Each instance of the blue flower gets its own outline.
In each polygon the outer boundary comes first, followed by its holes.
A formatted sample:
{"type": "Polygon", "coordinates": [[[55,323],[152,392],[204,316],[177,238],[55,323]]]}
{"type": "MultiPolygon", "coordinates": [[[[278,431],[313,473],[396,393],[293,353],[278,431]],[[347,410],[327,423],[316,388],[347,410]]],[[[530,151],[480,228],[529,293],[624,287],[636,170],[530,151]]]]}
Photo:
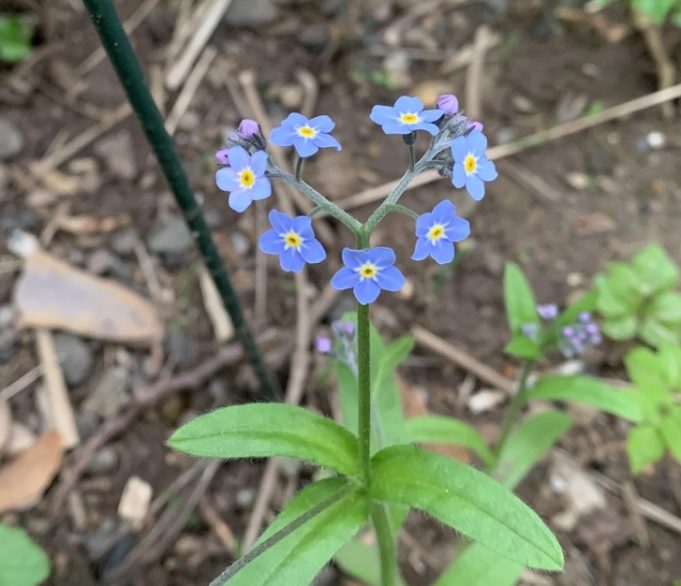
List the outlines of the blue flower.
{"type": "Polygon", "coordinates": [[[497,178],[497,173],[494,163],[486,157],[487,137],[481,132],[475,130],[468,135],[455,138],[452,143],[451,149],[454,162],[452,177],[452,182],[455,187],[460,188],[465,186],[468,192],[474,200],[479,201],[484,197],[485,191],[484,182],[493,180],[497,178]]]}
{"type": "Polygon", "coordinates": [[[298,113],[292,113],[277,127],[272,130],[270,140],[274,145],[285,147],[294,146],[299,157],[305,158],[316,154],[320,148],[334,148],[340,152],[342,146],[330,133],[336,125],[329,116],[323,115],[310,119],[298,113]]]}
{"type": "Polygon", "coordinates": [[[273,229],[263,233],[259,241],[260,250],[268,254],[279,255],[280,265],[283,270],[289,272],[299,272],[306,263],[316,264],[326,259],[326,253],[320,242],[316,238],[312,228],[312,220],[307,216],[298,216],[293,218],[276,210],[270,210],[269,219],[273,229]]]}
{"type": "Polygon", "coordinates": [[[345,266],[335,273],[331,281],[332,286],[339,290],[352,288],[357,301],[363,305],[374,303],[382,289],[395,292],[401,289],[405,281],[403,274],[394,265],[396,258],[394,251],[387,247],[376,247],[366,250],[359,250],[344,248],[342,252],[342,258],[345,266]]]}
{"type": "Polygon", "coordinates": [[[439,264],[446,264],[452,261],[455,255],[454,242],[462,241],[470,235],[470,226],[468,221],[456,215],[456,206],[448,200],[444,200],[435,206],[431,212],[424,213],[417,218],[416,225],[416,233],[417,239],[414,252],[411,260],[420,261],[430,256],[439,264]]]}
{"type": "Polygon", "coordinates": [[[258,151],[251,156],[245,149],[239,146],[234,146],[228,150],[226,159],[229,163],[229,167],[223,167],[216,172],[216,182],[219,189],[230,193],[229,198],[229,207],[238,212],[242,212],[248,208],[252,201],[265,199],[270,196],[272,191],[270,181],[265,176],[268,156],[265,151],[258,151]]]}
{"type": "Polygon", "coordinates": [[[375,123],[381,126],[385,134],[400,134],[405,135],[417,130],[423,130],[433,135],[438,134],[439,128],[433,123],[443,116],[444,112],[439,109],[423,110],[424,106],[420,99],[414,97],[402,96],[395,103],[393,107],[377,105],[372,108],[370,119],[375,123]]]}

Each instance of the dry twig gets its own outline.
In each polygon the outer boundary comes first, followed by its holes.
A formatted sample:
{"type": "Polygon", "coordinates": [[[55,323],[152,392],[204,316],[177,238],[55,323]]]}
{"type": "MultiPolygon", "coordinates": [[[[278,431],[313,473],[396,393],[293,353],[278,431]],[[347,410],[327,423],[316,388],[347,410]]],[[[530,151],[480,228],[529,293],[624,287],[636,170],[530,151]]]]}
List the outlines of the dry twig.
{"type": "Polygon", "coordinates": [[[467,72],[466,81],[466,106],[469,117],[476,120],[482,117],[482,84],[484,64],[487,49],[490,44],[490,38],[491,34],[489,29],[486,25],[482,25],[477,29],[474,41],[472,55],[467,72]]]}

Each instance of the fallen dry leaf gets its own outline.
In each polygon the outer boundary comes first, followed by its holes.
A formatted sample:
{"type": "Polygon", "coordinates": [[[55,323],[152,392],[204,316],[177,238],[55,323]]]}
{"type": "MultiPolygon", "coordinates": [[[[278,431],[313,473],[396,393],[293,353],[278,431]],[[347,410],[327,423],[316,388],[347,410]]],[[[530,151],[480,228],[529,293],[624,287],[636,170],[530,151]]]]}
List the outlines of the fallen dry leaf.
{"type": "Polygon", "coordinates": [[[61,437],[56,431],[48,431],[39,437],[33,446],[0,468],[0,513],[10,510],[19,509],[24,509],[33,505],[42,495],[60,468],[63,453],[61,437]]]}
{"type": "Polygon", "coordinates": [[[163,338],[163,325],[153,304],[136,293],[110,280],[94,276],[57,259],[29,243],[21,241],[31,238],[25,235],[16,238],[21,242],[13,244],[13,249],[24,257],[24,270],[14,288],[14,302],[18,312],[18,323],[23,326],[65,330],[90,337],[120,342],[151,344],[163,338]]]}

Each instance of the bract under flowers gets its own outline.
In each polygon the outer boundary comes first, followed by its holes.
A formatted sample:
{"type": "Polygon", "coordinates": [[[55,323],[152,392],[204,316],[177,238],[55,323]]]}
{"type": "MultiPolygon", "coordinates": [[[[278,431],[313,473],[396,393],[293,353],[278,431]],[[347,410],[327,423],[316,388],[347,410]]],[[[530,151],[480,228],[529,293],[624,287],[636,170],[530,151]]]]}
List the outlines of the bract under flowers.
{"type": "Polygon", "coordinates": [[[452,177],[452,182],[455,187],[460,188],[465,186],[472,198],[478,201],[484,197],[485,191],[484,182],[493,180],[498,177],[494,163],[486,157],[487,139],[483,133],[478,131],[474,131],[467,135],[455,138],[452,142],[451,150],[454,162],[452,177]]]}
{"type": "Polygon", "coordinates": [[[267,254],[279,255],[280,265],[285,272],[299,272],[307,262],[312,264],[322,262],[326,257],[326,252],[315,236],[312,226],[312,220],[307,216],[291,217],[276,210],[270,210],[269,217],[272,229],[262,234],[259,243],[260,249],[267,254]]]}
{"type": "Polygon", "coordinates": [[[404,284],[405,279],[401,271],[394,266],[396,259],[394,251],[387,247],[375,247],[365,250],[359,250],[344,248],[342,252],[342,258],[345,266],[335,273],[331,281],[332,286],[339,290],[352,289],[358,302],[363,305],[373,303],[378,297],[382,289],[394,292],[400,290],[404,284]]]}
{"type": "Polygon", "coordinates": [[[455,256],[454,243],[464,240],[470,235],[470,225],[468,221],[456,215],[456,206],[448,200],[444,200],[435,206],[431,212],[424,213],[417,218],[416,225],[416,232],[417,240],[411,260],[420,261],[430,256],[439,264],[446,264],[452,261],[455,256]]]}
{"type": "Polygon", "coordinates": [[[329,134],[336,125],[329,116],[323,115],[310,119],[298,113],[292,113],[277,127],[272,130],[270,140],[272,144],[284,147],[293,146],[299,157],[305,158],[316,154],[320,148],[334,148],[340,152],[341,148],[339,141],[329,134]]]}
{"type": "Polygon", "coordinates": [[[265,151],[258,151],[251,156],[245,149],[239,146],[234,146],[228,150],[227,155],[229,166],[219,169],[216,173],[216,181],[218,188],[229,193],[229,207],[238,212],[242,212],[248,208],[252,201],[265,199],[270,196],[272,191],[270,181],[265,176],[268,156],[265,151]]]}
{"type": "Polygon", "coordinates": [[[441,109],[424,110],[423,104],[419,98],[414,97],[402,96],[395,102],[394,106],[377,105],[372,108],[370,119],[375,123],[381,126],[385,134],[400,134],[405,135],[417,130],[423,130],[434,136],[439,133],[439,128],[434,123],[445,114],[441,109]]]}

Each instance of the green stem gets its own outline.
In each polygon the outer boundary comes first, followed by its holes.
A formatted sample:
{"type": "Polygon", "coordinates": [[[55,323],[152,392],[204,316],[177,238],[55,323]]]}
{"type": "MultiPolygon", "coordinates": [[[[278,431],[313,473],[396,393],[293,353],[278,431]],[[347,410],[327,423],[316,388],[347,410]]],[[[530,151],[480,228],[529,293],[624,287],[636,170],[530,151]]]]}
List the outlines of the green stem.
{"type": "Polygon", "coordinates": [[[282,395],[278,382],[265,363],[261,352],[246,321],[238,298],[222,262],[201,210],[195,198],[170,137],[165,129],[164,121],[153,100],[145,81],[143,72],[111,0],[83,0],[85,7],[124,89],[131,105],[144,130],[147,139],[152,148],[203,259],[220,294],[223,305],[231,317],[236,333],[259,380],[263,393],[271,399],[279,399],[282,395]]]}
{"type": "Polygon", "coordinates": [[[523,363],[523,369],[519,380],[518,389],[511,401],[511,403],[503,419],[500,437],[495,446],[495,455],[498,457],[502,450],[515,423],[522,409],[527,401],[527,384],[529,376],[534,366],[534,361],[528,360],[523,363]]]}
{"type": "Polygon", "coordinates": [[[380,503],[374,503],[372,510],[372,520],[376,533],[379,550],[381,571],[381,586],[396,586],[397,570],[396,545],[394,536],[386,506],[380,503]]]}
{"type": "Polygon", "coordinates": [[[413,143],[408,145],[409,146],[410,158],[410,169],[413,173],[416,162],[416,158],[415,147],[413,143]]]}
{"type": "Polygon", "coordinates": [[[359,305],[357,310],[358,362],[358,424],[360,471],[364,485],[368,488],[371,480],[370,462],[371,454],[371,400],[370,377],[370,328],[369,305],[359,305]]]}
{"type": "Polygon", "coordinates": [[[295,171],[295,178],[299,181],[301,180],[302,170],[303,170],[304,160],[302,157],[298,157],[296,162],[295,171]]]}

